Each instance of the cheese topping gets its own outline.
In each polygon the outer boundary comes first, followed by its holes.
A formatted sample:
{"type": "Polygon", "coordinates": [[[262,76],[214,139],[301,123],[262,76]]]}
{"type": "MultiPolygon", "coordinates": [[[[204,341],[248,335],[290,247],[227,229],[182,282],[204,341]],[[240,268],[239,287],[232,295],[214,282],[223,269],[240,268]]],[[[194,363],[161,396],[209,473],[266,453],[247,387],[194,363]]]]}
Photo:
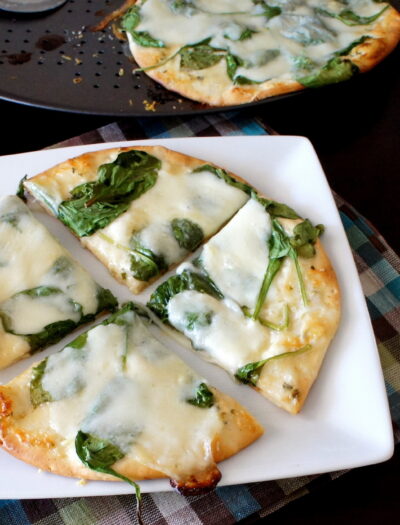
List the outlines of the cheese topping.
{"type": "MultiPolygon", "coordinates": [[[[362,36],[367,34],[372,24],[351,16],[343,21],[333,17],[350,10],[357,17],[367,17],[375,15],[386,6],[369,0],[349,0],[344,3],[337,0],[277,0],[273,2],[266,2],[255,0],[233,0],[216,4],[210,0],[194,0],[190,3],[192,7],[175,7],[176,2],[165,0],[147,0],[140,5],[140,24],[133,30],[139,33],[147,33],[173,50],[203,42],[218,50],[225,50],[240,60],[234,78],[246,78],[245,84],[261,82],[271,79],[294,79],[305,75],[305,71],[316,70],[327,62],[335,52],[348,46],[362,36]],[[298,67],[296,60],[300,57],[312,60],[305,68],[298,67]]],[[[218,65],[219,71],[226,67],[223,60],[218,65]]],[[[139,45],[130,37],[130,43],[134,46],[139,45]]]]}
{"type": "Polygon", "coordinates": [[[130,240],[135,233],[143,246],[158,255],[162,255],[168,265],[176,263],[187,254],[187,250],[181,248],[172,233],[171,222],[175,218],[188,219],[199,226],[206,237],[211,235],[246,202],[248,196],[242,191],[227,184],[212,173],[205,171],[193,173],[188,168],[172,175],[169,171],[171,167],[163,163],[163,168],[159,171],[156,185],[132,203],[127,212],[121,215],[105,228],[95,233],[84,241],[86,245],[105,256],[109,264],[128,272],[130,267],[130,240]]]}
{"type": "Polygon", "coordinates": [[[214,361],[222,363],[233,375],[242,366],[250,362],[258,360],[268,348],[269,335],[267,330],[257,322],[246,318],[237,304],[230,300],[224,300],[220,301],[206,294],[195,291],[185,291],[172,297],[168,304],[168,319],[172,326],[185,334],[192,342],[195,349],[205,350],[214,361]]]}
{"type": "MultiPolygon", "coordinates": [[[[50,324],[68,320],[78,323],[84,315],[98,313],[98,286],[89,275],[32,215],[28,209],[18,197],[10,196],[0,200],[0,242],[1,246],[0,263],[0,316],[2,320],[2,329],[15,334],[24,335],[40,333],[50,324]]],[[[25,341],[16,346],[16,342],[8,337],[11,346],[9,354],[7,345],[1,345],[4,355],[0,365],[10,363],[17,357],[15,347],[19,348],[20,355],[26,353],[27,345],[25,341]]]]}
{"type": "Polygon", "coordinates": [[[175,479],[205,468],[212,463],[211,442],[223,425],[217,407],[201,408],[188,403],[187,399],[193,398],[196,387],[204,381],[174,354],[165,348],[153,335],[142,319],[131,310],[119,317],[118,324],[99,325],[88,332],[85,344],[79,349],[67,347],[62,351],[48,358],[41,384],[54,401],[39,405],[34,412],[25,418],[24,427],[34,426],[44,411],[49,416],[51,428],[65,438],[67,453],[79,461],[74,451],[74,439],[79,430],[110,442],[128,456],[147,466],[161,471],[175,479]]]}
{"type": "Polygon", "coordinates": [[[202,265],[211,278],[224,295],[232,298],[240,305],[254,308],[268,262],[268,240],[271,234],[271,220],[262,205],[254,199],[250,199],[227,225],[204,246],[201,256],[202,265]]]}

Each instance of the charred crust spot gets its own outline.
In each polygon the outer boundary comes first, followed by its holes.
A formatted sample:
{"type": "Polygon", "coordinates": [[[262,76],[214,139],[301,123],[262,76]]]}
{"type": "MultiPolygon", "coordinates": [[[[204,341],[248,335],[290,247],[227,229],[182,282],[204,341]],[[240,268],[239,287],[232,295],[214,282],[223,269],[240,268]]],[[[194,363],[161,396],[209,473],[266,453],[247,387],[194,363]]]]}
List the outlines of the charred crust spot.
{"type": "Polygon", "coordinates": [[[215,466],[213,469],[206,473],[204,478],[201,476],[192,475],[183,481],[179,481],[170,479],[170,484],[176,491],[182,495],[187,496],[191,496],[205,494],[213,490],[217,485],[221,478],[221,474],[218,468],[215,466]]]}

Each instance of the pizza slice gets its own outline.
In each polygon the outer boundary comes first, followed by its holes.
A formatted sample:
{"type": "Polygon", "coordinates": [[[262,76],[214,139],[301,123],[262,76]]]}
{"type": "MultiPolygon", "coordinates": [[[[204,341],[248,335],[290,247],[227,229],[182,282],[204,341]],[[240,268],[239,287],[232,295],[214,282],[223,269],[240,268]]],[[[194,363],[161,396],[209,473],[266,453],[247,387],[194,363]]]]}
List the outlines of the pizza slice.
{"type": "Polygon", "coordinates": [[[62,163],[26,181],[24,186],[48,211],[60,219],[80,239],[82,244],[101,260],[117,280],[127,285],[133,293],[138,293],[163,273],[181,261],[221,227],[249,198],[250,188],[236,177],[211,165],[208,170],[202,169],[206,162],[157,146],[140,146],[127,148],[115,148],[87,153],[62,163]]]}
{"type": "Polygon", "coordinates": [[[0,387],[0,443],[5,450],[25,462],[60,475],[93,480],[122,480],[132,483],[137,480],[167,477],[171,479],[171,485],[183,494],[194,494],[214,488],[221,476],[216,463],[228,458],[257,439],[264,432],[257,421],[238,403],[209,384],[159,341],[160,332],[150,319],[147,310],[132,303],[128,303],[102,323],[81,334],[61,351],[48,357],[5,385],[0,387]]]}
{"type": "Polygon", "coordinates": [[[176,274],[160,285],[151,296],[148,305],[161,320],[186,336],[195,350],[207,359],[220,365],[239,381],[255,388],[274,403],[292,413],[296,413],[300,410],[317,375],[329,344],[337,328],[340,314],[339,289],[335,274],[319,240],[323,227],[319,225],[314,227],[308,219],[302,220],[291,207],[254,195],[228,224],[204,246],[198,258],[179,267],[176,274]]]}
{"type": "Polygon", "coordinates": [[[387,3],[373,0],[276,0],[269,2],[262,0],[225,0],[217,3],[211,0],[139,0],[125,2],[126,11],[120,20],[120,28],[126,34],[132,55],[142,71],[165,87],[197,101],[216,106],[236,105],[303,89],[317,87],[346,80],[359,72],[368,71],[393,50],[400,38],[400,14],[387,3]]]}
{"type": "Polygon", "coordinates": [[[100,287],[82,267],[70,255],[40,222],[36,220],[22,200],[14,195],[0,199],[0,369],[57,341],[83,323],[93,320],[98,313],[116,308],[117,301],[110,291],[100,287]]]}

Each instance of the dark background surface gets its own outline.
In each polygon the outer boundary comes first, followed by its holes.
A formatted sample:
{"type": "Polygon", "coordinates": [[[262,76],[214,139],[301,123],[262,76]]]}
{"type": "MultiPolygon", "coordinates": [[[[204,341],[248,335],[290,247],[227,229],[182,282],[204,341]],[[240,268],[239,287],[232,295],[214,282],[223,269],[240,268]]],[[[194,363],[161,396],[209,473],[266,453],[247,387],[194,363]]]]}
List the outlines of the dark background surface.
{"type": "MultiPolygon", "coordinates": [[[[308,136],[316,149],[331,186],[335,190],[376,226],[396,252],[400,253],[399,219],[400,209],[399,159],[400,151],[399,129],[400,101],[399,49],[371,72],[342,85],[332,86],[242,111],[261,119],[281,134],[308,136]]],[[[333,482],[326,483],[324,477],[317,481],[314,492],[291,504],[263,520],[270,525],[295,521],[299,524],[353,524],[398,523],[400,510],[399,484],[400,478],[400,455],[398,451],[393,458],[384,464],[357,469],[333,482]]],[[[1,129],[0,155],[39,149],[114,121],[113,117],[72,114],[34,108],[0,101],[1,129]]]]}

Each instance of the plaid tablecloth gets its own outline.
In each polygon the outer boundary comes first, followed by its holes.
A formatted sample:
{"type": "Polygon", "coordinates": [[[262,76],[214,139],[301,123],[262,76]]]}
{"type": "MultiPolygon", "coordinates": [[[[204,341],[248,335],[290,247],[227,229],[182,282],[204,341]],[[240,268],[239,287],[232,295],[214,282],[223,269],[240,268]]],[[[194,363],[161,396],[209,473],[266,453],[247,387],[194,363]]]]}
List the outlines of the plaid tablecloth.
{"type": "MultiPolygon", "coordinates": [[[[372,225],[339,196],[334,195],[355,258],[372,321],[379,349],[391,411],[396,444],[400,439],[400,260],[372,225]]],[[[174,493],[153,493],[143,495],[143,519],[147,525],[231,525],[251,516],[265,516],[313,490],[318,485],[334,479],[343,474],[343,471],[334,473],[218,488],[207,496],[184,497],[174,493]]],[[[123,496],[32,500],[0,500],[0,525],[128,525],[137,523],[134,498],[128,494],[123,496]]],[[[111,124],[54,146],[66,146],[122,140],[194,136],[237,135],[262,135],[273,133],[264,123],[255,119],[249,119],[237,113],[222,114],[187,118],[151,119],[131,119],[111,124]]]]}

